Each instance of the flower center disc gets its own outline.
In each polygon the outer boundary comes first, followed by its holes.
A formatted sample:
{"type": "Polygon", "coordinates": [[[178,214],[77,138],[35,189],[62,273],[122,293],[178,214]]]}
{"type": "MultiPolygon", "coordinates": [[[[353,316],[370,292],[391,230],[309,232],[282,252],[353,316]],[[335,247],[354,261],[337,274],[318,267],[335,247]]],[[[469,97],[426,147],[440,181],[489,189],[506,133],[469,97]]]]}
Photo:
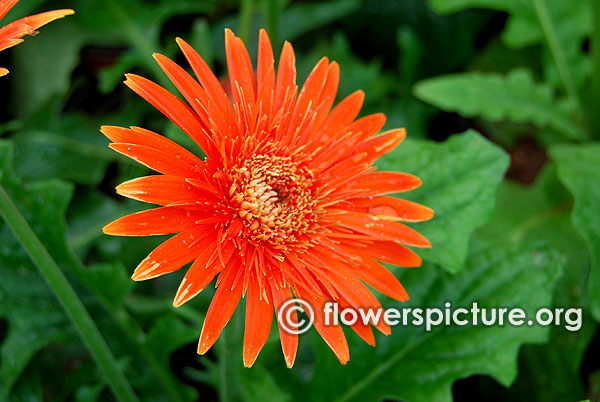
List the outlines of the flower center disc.
{"type": "Polygon", "coordinates": [[[264,155],[257,155],[246,160],[239,166],[233,168],[231,176],[233,181],[229,191],[233,205],[237,210],[238,215],[245,223],[245,235],[258,242],[267,242],[277,246],[298,242],[298,235],[307,232],[315,221],[313,210],[316,203],[312,192],[313,177],[312,173],[307,167],[301,166],[287,157],[264,155]]]}

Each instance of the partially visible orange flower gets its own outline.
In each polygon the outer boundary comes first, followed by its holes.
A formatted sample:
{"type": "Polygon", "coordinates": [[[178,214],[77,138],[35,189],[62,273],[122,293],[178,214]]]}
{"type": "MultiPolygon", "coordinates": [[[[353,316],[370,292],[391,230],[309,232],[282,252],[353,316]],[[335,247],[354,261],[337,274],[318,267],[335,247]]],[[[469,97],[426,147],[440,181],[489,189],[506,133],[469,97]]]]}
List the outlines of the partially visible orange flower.
{"type": "MultiPolygon", "coordinates": [[[[266,31],[260,32],[257,68],[253,69],[246,47],[230,30],[226,30],[226,49],[232,101],[202,58],[184,40],[176,39],[198,80],[165,56],[154,54],[155,59],[187,101],[187,105],[165,89],[140,76],[128,74],[125,83],[189,135],[207,155],[204,160],[159,134],[140,128],[102,127],[102,132],[113,142],[109,147],[162,174],[133,179],[117,186],[118,194],[161,207],[129,215],[108,224],[103,231],[110,235],[143,236],[177,233],[149,254],[136,269],[132,278],[137,281],[154,278],[177,270],[193,261],[175,295],[174,306],[180,306],[201,292],[218,275],[215,294],[204,321],[197,352],[203,355],[215,342],[243,296],[247,297],[243,356],[244,364],[251,367],[269,335],[274,312],[294,295],[315,306],[315,327],[343,364],[349,360],[349,351],[342,327],[324,325],[322,306],[327,301],[337,301],[342,308],[381,307],[365,283],[393,298],[405,301],[409,297],[397,278],[380,263],[409,267],[420,266],[421,258],[406,246],[431,247],[427,239],[403,223],[431,219],[434,211],[416,203],[388,196],[418,187],[421,179],[406,173],[375,171],[375,159],[395,148],[405,137],[405,129],[396,129],[374,136],[384,125],[385,116],[377,113],[357,119],[365,94],[358,90],[334,106],[339,80],[339,65],[324,58],[315,66],[301,90],[297,88],[294,49],[285,42],[277,70],[266,31]]],[[[287,366],[293,366],[299,337],[279,325],[280,339],[287,366]]],[[[351,328],[369,344],[376,342],[370,325],[358,323],[351,328]]],[[[386,335],[392,331],[383,321],[373,325],[386,335]]],[[[288,318],[298,323],[295,311],[288,318]]]]}
{"type": "MultiPolygon", "coordinates": [[[[52,21],[74,13],[74,11],[69,9],[65,9],[46,12],[31,16],[25,17],[0,28],[0,51],[16,45],[23,41],[22,37],[26,35],[32,35],[36,34],[36,30],[40,27],[52,21]]],[[[0,0],[0,20],[6,15],[19,0],[0,0]]],[[[0,67],[0,77],[8,74],[8,70],[0,67]]]]}

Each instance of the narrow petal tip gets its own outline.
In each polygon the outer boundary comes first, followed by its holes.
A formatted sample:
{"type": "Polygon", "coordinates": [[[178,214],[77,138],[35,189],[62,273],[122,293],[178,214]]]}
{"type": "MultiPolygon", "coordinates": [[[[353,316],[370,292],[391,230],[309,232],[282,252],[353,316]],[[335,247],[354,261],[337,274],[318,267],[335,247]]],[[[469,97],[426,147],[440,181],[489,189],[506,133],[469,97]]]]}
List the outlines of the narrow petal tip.
{"type": "Polygon", "coordinates": [[[141,263],[138,267],[134,272],[131,277],[132,280],[137,282],[155,278],[157,276],[161,276],[159,275],[153,275],[152,273],[148,273],[148,268],[140,269],[141,263]]]}
{"type": "Polygon", "coordinates": [[[25,17],[22,21],[34,29],[36,29],[53,21],[75,13],[75,11],[71,9],[61,9],[57,10],[45,12],[35,15],[29,17],[25,17]]]}
{"type": "Polygon", "coordinates": [[[62,17],[75,14],[75,11],[72,9],[64,9],[60,10],[55,10],[58,12],[62,14],[62,17]]]}
{"type": "Polygon", "coordinates": [[[132,280],[137,282],[145,280],[145,278],[141,277],[142,276],[138,273],[135,273],[134,271],[134,273],[131,277],[132,280]]]}
{"type": "Polygon", "coordinates": [[[9,72],[8,70],[4,68],[0,68],[0,77],[7,75],[9,72]]]}
{"type": "MultiPolygon", "coordinates": [[[[60,10],[55,10],[54,13],[63,17],[66,16],[75,14],[75,11],[72,9],[58,9],[60,10]]],[[[58,18],[60,18],[59,16],[58,18]]]]}
{"type": "Polygon", "coordinates": [[[103,227],[102,230],[103,233],[109,235],[115,235],[111,231],[112,222],[103,227]]]}
{"type": "Polygon", "coordinates": [[[433,219],[435,215],[435,211],[429,207],[423,206],[423,215],[422,220],[424,221],[433,219]]]}
{"type": "Polygon", "coordinates": [[[209,345],[204,342],[201,343],[201,340],[198,345],[197,352],[198,355],[203,355],[210,349],[212,345],[209,345]]]}
{"type": "Polygon", "coordinates": [[[254,364],[257,358],[258,354],[254,354],[251,356],[250,356],[245,353],[244,352],[243,359],[243,364],[245,368],[251,368],[254,364]]]}
{"type": "Polygon", "coordinates": [[[187,43],[184,39],[180,37],[176,37],[175,40],[179,47],[182,48],[182,47],[187,45],[187,43]]]}
{"type": "Polygon", "coordinates": [[[286,367],[289,369],[293,368],[295,361],[295,356],[285,356],[285,359],[286,367]]]}

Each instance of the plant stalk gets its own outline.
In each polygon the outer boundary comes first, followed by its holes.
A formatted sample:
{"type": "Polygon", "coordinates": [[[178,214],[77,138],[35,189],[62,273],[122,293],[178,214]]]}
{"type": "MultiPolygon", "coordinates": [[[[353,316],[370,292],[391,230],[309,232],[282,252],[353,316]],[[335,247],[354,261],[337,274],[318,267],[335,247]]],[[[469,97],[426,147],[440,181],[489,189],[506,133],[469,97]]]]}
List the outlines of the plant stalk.
{"type": "Polygon", "coordinates": [[[275,48],[278,49],[280,45],[279,40],[279,27],[280,9],[279,0],[268,0],[267,7],[267,17],[266,15],[268,33],[272,43],[275,48]]]}
{"type": "Polygon", "coordinates": [[[253,10],[253,0],[241,0],[240,13],[240,17],[239,34],[242,40],[248,44],[252,22],[253,10]]]}
{"type": "Polygon", "coordinates": [[[576,118],[580,121],[582,121],[583,112],[582,103],[580,98],[563,49],[556,31],[549,11],[545,0],[533,0],[534,7],[548,46],[556,64],[557,68],[567,96],[573,100],[577,106],[577,114],[576,118]]]}
{"type": "Polygon", "coordinates": [[[119,400],[127,402],[134,402],[138,400],[108,346],[90,316],[85,307],[60,269],[29,225],[7,192],[0,183],[0,213],[16,237],[27,252],[34,263],[51,288],[76,327],[81,337],[104,374],[115,395],[119,400]]]}

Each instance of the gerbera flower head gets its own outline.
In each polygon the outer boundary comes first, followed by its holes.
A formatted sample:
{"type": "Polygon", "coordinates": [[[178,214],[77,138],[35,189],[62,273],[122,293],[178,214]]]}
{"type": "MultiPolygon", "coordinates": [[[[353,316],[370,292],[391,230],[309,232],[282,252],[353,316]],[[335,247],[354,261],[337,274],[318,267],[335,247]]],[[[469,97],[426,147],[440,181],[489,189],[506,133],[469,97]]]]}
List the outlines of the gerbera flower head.
{"type": "MultiPolygon", "coordinates": [[[[16,45],[23,41],[22,37],[26,35],[33,35],[37,33],[36,30],[42,26],[52,21],[74,13],[74,11],[69,9],[64,9],[41,13],[36,15],[25,17],[0,28],[0,51],[16,45]]],[[[8,12],[17,4],[19,0],[0,0],[0,20],[5,17],[8,12]]],[[[0,67],[0,77],[8,74],[8,70],[4,68],[0,67]]]]}
{"type": "MultiPolygon", "coordinates": [[[[103,231],[111,235],[142,236],[177,233],[150,253],[135,270],[133,280],[145,280],[169,273],[192,261],[173,300],[176,307],[192,299],[216,278],[216,291],[204,321],[197,352],[203,355],[215,342],[243,296],[247,300],[243,358],[245,366],[251,366],[269,336],[274,311],[294,296],[315,306],[315,327],[343,364],[350,358],[342,327],[324,325],[322,308],[326,301],[336,301],[347,308],[381,307],[365,283],[393,298],[406,301],[409,297],[397,278],[380,263],[409,267],[421,265],[421,258],[406,246],[431,247],[427,239],[403,223],[431,219],[433,211],[418,204],[387,195],[416,188],[422,183],[417,177],[405,173],[376,171],[373,165],[377,158],[395,148],[405,138],[405,129],[391,130],[375,136],[386,122],[383,113],[357,118],[365,95],[358,90],[334,106],[339,80],[339,65],[323,57],[313,69],[300,91],[296,84],[295,56],[291,44],[285,43],[276,69],[268,35],[261,29],[256,71],[242,41],[226,29],[225,40],[232,100],[202,58],[184,40],[176,39],[198,80],[165,56],[154,54],[156,61],[183,95],[187,103],[156,84],[137,75],[127,74],[126,84],[170,119],[199,145],[207,156],[202,159],[163,136],[141,128],[102,127],[103,133],[113,142],[110,147],[160,173],[127,181],[117,187],[118,194],[161,207],[129,215],[108,224],[103,231]]],[[[283,354],[289,368],[294,364],[299,336],[279,326],[283,354]]],[[[371,326],[357,324],[352,327],[369,345],[375,342],[371,326]]],[[[373,325],[387,335],[391,328],[382,322],[373,325]]],[[[288,317],[295,322],[298,318],[295,312],[288,317]]]]}

